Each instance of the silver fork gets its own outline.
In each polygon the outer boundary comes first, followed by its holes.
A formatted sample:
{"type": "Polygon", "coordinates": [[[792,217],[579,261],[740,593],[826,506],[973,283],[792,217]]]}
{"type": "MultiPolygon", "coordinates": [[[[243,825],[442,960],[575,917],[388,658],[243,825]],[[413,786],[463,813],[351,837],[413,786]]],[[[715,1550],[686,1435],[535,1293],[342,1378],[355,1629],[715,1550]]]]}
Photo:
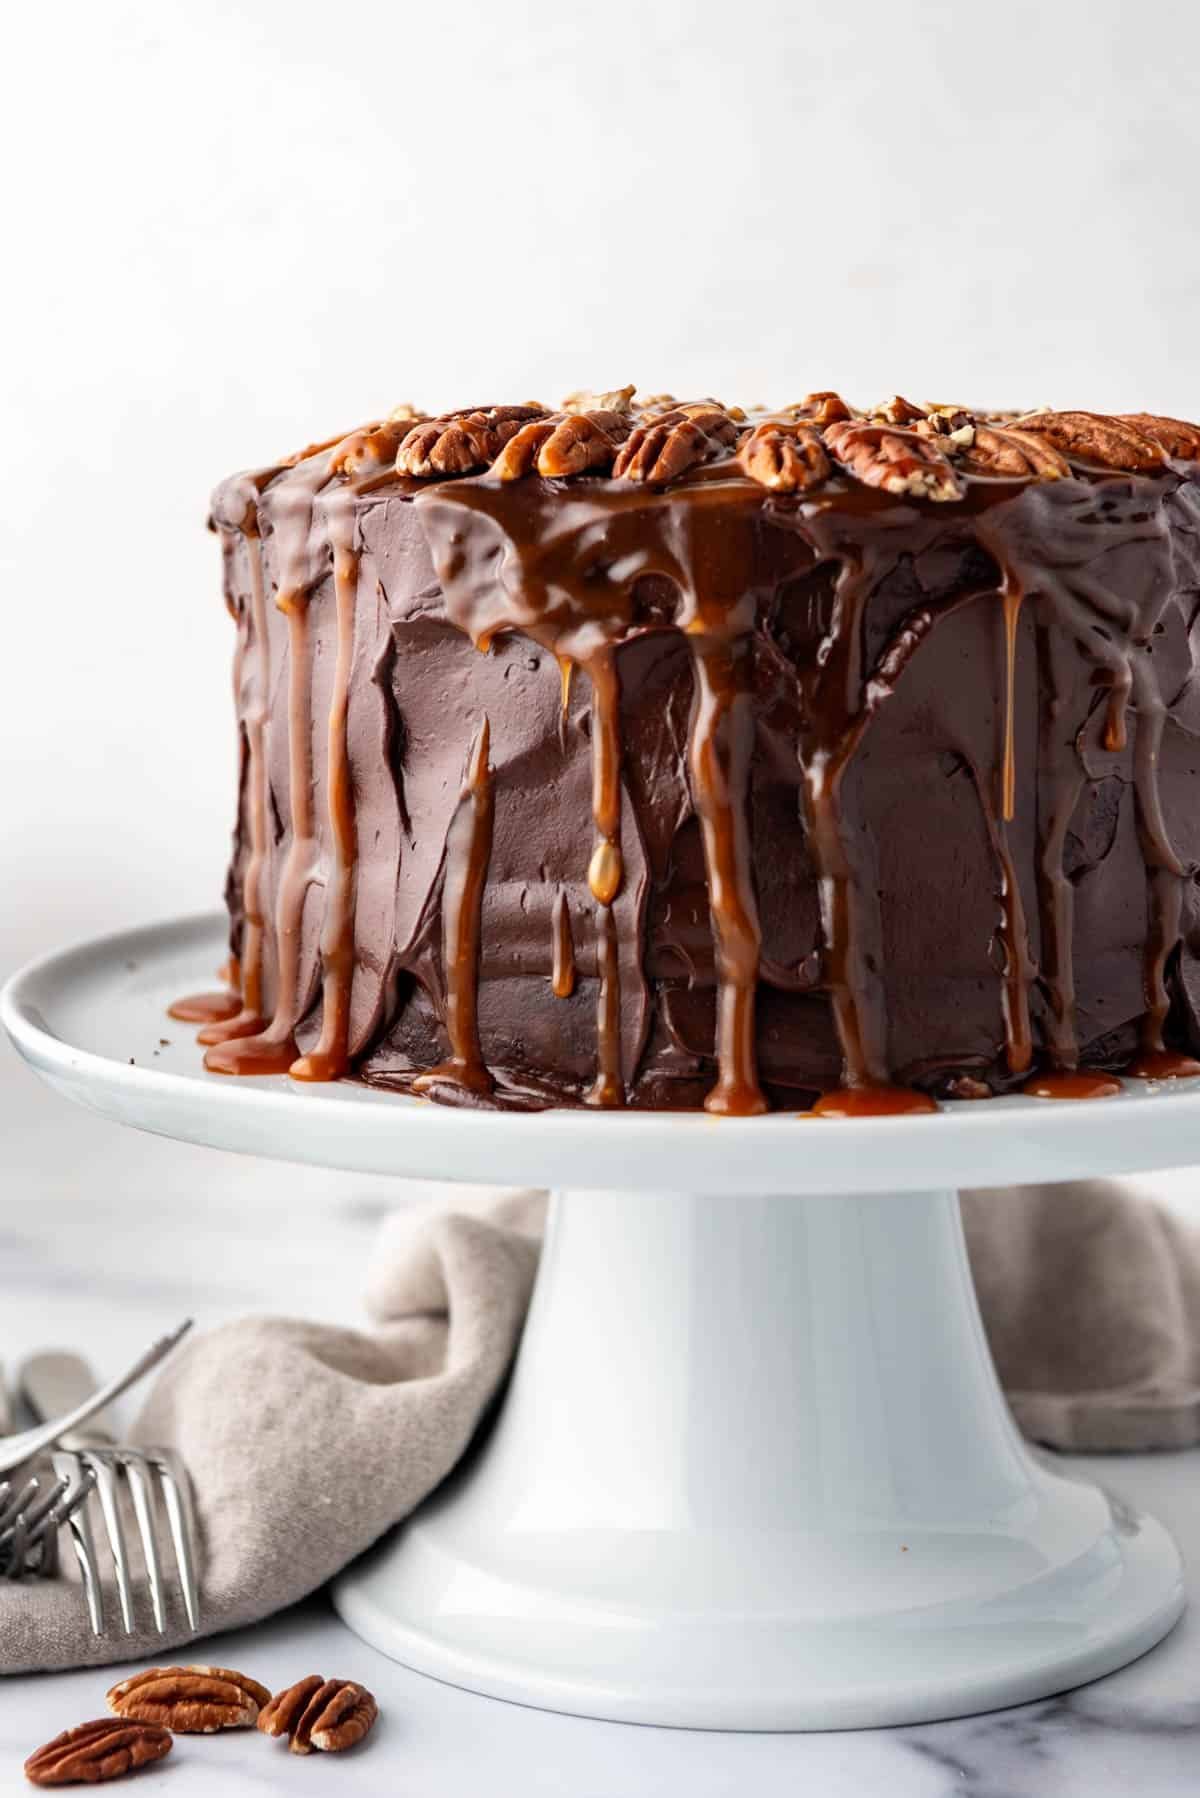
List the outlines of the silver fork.
{"type": "Polygon", "coordinates": [[[35,1412],[39,1419],[35,1427],[10,1434],[11,1418],[0,1422],[0,1476],[8,1475],[54,1444],[63,1433],[79,1426],[123,1393],[163,1360],[191,1326],[192,1319],[187,1319],[173,1331],[153,1343],[121,1374],[100,1387],[90,1384],[88,1392],[79,1394],[69,1404],[65,1415],[55,1416],[55,1407],[35,1412]]]}
{"type": "Polygon", "coordinates": [[[56,1477],[45,1491],[43,1477],[31,1476],[24,1484],[14,1487],[9,1481],[0,1481],[0,1579],[19,1580],[30,1575],[50,1575],[56,1570],[58,1532],[83,1503],[96,1484],[91,1474],[73,1485],[67,1477],[56,1477]]]}
{"type": "MultiPolygon", "coordinates": [[[[179,1458],[168,1448],[136,1448],[118,1443],[103,1410],[91,1417],[86,1429],[64,1432],[52,1458],[57,1476],[68,1481],[68,1499],[73,1498],[81,1482],[91,1480],[112,1559],[123,1628],[128,1635],[134,1630],[134,1604],[129,1556],[121,1512],[121,1492],[128,1491],[140,1543],[155,1626],[160,1634],[166,1632],[163,1561],[154,1503],[156,1490],[165,1510],[180,1592],[191,1629],[200,1627],[194,1524],[189,1481],[179,1458]]],[[[27,1404],[39,1416],[79,1402],[98,1387],[90,1368],[76,1355],[57,1352],[33,1356],[21,1367],[20,1385],[27,1404]]],[[[90,1514],[92,1506],[79,1504],[66,1518],[94,1633],[105,1634],[103,1600],[90,1514]]]]}
{"type": "MultiPolygon", "coordinates": [[[[94,1482],[82,1481],[68,1499],[69,1482],[55,1478],[46,1490],[44,1474],[31,1474],[23,1484],[0,1479],[0,1578],[16,1581],[32,1575],[50,1575],[56,1572],[58,1533],[71,1511],[84,1501],[94,1482]]],[[[0,1439],[12,1433],[14,1419],[8,1385],[0,1365],[0,1439]]]]}

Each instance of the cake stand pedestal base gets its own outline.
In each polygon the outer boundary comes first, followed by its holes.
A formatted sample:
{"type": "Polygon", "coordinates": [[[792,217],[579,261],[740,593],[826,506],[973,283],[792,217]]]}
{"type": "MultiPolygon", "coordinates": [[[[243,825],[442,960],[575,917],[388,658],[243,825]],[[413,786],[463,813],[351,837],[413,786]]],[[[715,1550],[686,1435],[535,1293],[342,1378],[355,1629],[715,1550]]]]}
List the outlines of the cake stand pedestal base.
{"type": "Polygon", "coordinates": [[[422,1672],[495,1696],[561,1711],[649,1724],[732,1729],[820,1729],[918,1723],[1039,1698],[1101,1675],[1144,1653],[1172,1627],[1184,1603],[1179,1555],[1163,1527],[1050,1466],[1018,1436],[997,1381],[978,1315],[954,1192],[731,1197],[628,1191],[572,1191],[555,1197],[535,1293],[511,1383],[492,1426],[454,1477],[401,1529],[339,1579],[334,1600],[346,1623],[376,1647],[422,1672]]]}

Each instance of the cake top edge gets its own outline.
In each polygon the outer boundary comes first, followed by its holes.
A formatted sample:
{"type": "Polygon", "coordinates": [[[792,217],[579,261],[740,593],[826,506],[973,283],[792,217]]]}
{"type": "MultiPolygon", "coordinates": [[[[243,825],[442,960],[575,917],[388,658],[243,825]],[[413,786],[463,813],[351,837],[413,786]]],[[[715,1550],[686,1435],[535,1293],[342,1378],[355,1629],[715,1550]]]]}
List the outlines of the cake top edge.
{"type": "Polygon", "coordinates": [[[632,385],[607,393],[573,393],[556,408],[537,402],[465,407],[433,415],[407,404],[349,434],[313,444],[250,477],[258,494],[278,479],[310,469],[323,479],[345,478],[357,484],[400,478],[413,489],[470,476],[488,476],[505,483],[531,476],[557,481],[585,476],[661,489],[704,472],[737,474],[773,494],[805,496],[836,476],[899,497],[938,503],[961,499],[971,481],[1041,482],[1099,473],[1153,474],[1180,462],[1200,465],[1200,425],[1146,412],[1107,414],[1083,410],[987,411],[943,403],[914,403],[897,394],[876,408],[860,409],[828,390],[781,407],[728,405],[712,398],[682,402],[667,394],[640,396],[632,385]]]}

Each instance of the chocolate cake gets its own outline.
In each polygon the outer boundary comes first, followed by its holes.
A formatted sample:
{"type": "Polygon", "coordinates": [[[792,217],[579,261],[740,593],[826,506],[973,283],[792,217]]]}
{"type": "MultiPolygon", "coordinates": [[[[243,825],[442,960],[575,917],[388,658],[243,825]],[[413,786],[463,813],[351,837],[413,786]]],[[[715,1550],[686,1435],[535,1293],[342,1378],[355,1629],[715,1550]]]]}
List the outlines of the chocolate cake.
{"type": "Polygon", "coordinates": [[[1052,1096],[1118,1090],[1110,1075],[1200,1072],[1185,1052],[1200,1048],[1200,428],[1163,417],[1070,412],[1005,415],[900,400],[863,414],[828,392],[773,412],[633,397],[633,389],[566,402],[396,415],[222,484],[211,506],[236,644],[240,803],[227,887],[234,996],[190,1002],[212,1072],[359,1080],[455,1103],[768,1109],[901,1110],[1021,1088],[1052,1096]]]}

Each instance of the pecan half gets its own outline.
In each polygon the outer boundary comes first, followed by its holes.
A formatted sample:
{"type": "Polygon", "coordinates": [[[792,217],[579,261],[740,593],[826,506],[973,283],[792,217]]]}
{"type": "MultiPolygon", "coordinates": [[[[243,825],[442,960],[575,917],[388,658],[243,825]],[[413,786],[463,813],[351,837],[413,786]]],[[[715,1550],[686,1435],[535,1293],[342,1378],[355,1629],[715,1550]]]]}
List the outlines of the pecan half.
{"type": "Polygon", "coordinates": [[[1161,445],[1125,419],[1083,411],[1059,412],[1048,411],[1024,416],[1013,422],[1021,431],[1045,438],[1065,455],[1119,471],[1134,472],[1157,469],[1165,462],[1165,453],[1161,445]]]}
{"type": "Polygon", "coordinates": [[[963,494],[962,482],[933,438],[891,427],[855,421],[834,423],[825,432],[825,443],[837,459],[865,484],[895,494],[944,501],[958,500],[963,494]]]}
{"type": "Polygon", "coordinates": [[[810,422],[819,427],[852,419],[855,414],[840,395],[830,390],[810,393],[803,401],[786,406],[781,411],[787,418],[810,422]]]}
{"type": "Polygon", "coordinates": [[[34,1784],[45,1786],[99,1782],[120,1778],[169,1753],[173,1738],[165,1728],[109,1717],[87,1722],[63,1732],[24,1761],[25,1776],[34,1784]]]}
{"type": "Polygon", "coordinates": [[[356,1744],[369,1732],[379,1714],[374,1696],[356,1681],[326,1680],[312,1674],[276,1695],[259,1715],[258,1728],[272,1737],[287,1735],[291,1753],[339,1752],[356,1744]]]}
{"type": "Polygon", "coordinates": [[[257,1729],[272,1737],[291,1735],[313,1696],[325,1683],[321,1675],[310,1675],[275,1694],[261,1709],[257,1721],[257,1729]]]}
{"type": "Polygon", "coordinates": [[[818,431],[810,425],[798,422],[763,422],[752,429],[741,441],[736,458],[743,471],[751,478],[772,491],[787,492],[808,491],[828,478],[831,465],[818,431]]]}
{"type": "Polygon", "coordinates": [[[546,478],[559,478],[611,467],[621,447],[633,427],[632,416],[611,409],[558,414],[526,424],[506,444],[492,465],[492,472],[503,480],[513,480],[535,471],[546,478]]]}
{"type": "Polygon", "coordinates": [[[613,466],[613,477],[635,480],[661,486],[731,446],[739,436],[738,417],[715,402],[703,401],[680,406],[645,419],[636,425],[620,449],[613,466]]]}
{"type": "Polygon", "coordinates": [[[366,474],[382,469],[392,463],[399,447],[413,427],[413,420],[393,417],[379,424],[366,427],[350,435],[339,447],[330,464],[331,474],[343,473],[350,476],[366,474]]]}
{"type": "Polygon", "coordinates": [[[976,424],[957,464],[973,473],[1018,479],[1055,480],[1070,477],[1070,467],[1064,456],[1046,439],[1023,430],[976,424]]]}
{"type": "Polygon", "coordinates": [[[1182,460],[1200,460],[1200,426],[1184,421],[1164,416],[1137,413],[1119,416],[1122,423],[1129,425],[1159,445],[1169,457],[1182,460]]]}
{"type": "Polygon", "coordinates": [[[419,477],[464,474],[488,468],[510,438],[531,420],[546,416],[545,408],[535,405],[469,408],[417,424],[409,430],[400,445],[395,465],[398,472],[419,477]]]}
{"type": "Polygon", "coordinates": [[[271,1699],[268,1689],[239,1671],[217,1667],[190,1665],[148,1668],[118,1683],[107,1693],[108,1708],[120,1717],[162,1726],[176,1733],[212,1733],[222,1729],[254,1726],[261,1707],[271,1699]]]}

